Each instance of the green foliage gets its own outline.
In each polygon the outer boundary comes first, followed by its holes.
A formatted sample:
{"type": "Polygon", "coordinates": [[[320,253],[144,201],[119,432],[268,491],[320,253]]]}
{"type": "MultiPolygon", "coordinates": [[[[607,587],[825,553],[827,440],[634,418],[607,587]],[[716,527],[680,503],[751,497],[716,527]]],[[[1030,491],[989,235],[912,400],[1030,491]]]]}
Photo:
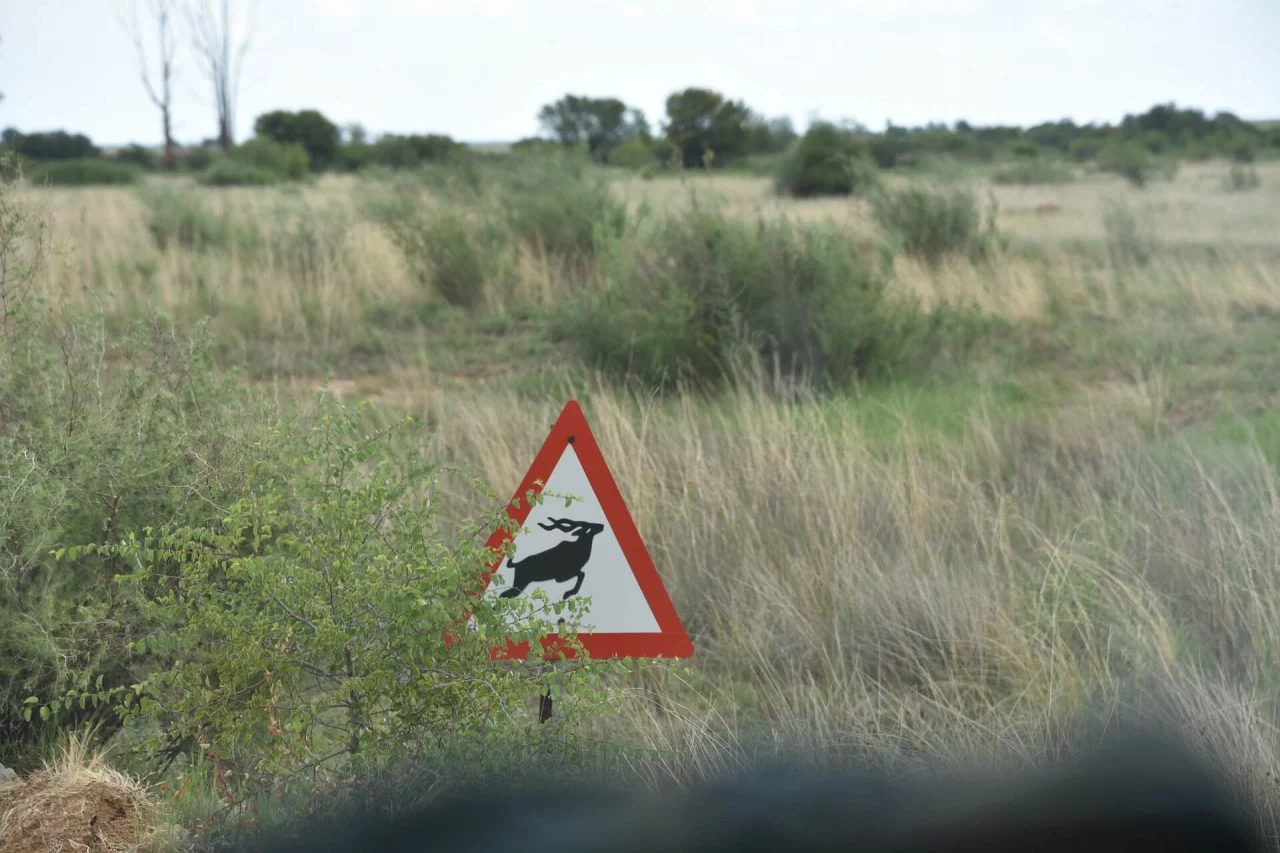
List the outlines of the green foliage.
{"type": "Polygon", "coordinates": [[[114,586],[114,579],[129,568],[116,558],[76,551],[57,564],[49,551],[71,545],[114,542],[126,531],[164,519],[178,524],[211,522],[241,489],[249,458],[264,458],[252,437],[262,421],[250,398],[234,381],[215,378],[209,351],[200,340],[185,339],[158,318],[107,336],[101,317],[55,315],[29,297],[0,340],[0,496],[0,653],[0,742],[15,751],[40,738],[44,727],[24,722],[38,709],[37,721],[66,726],[97,720],[109,733],[115,718],[68,691],[109,690],[132,683],[127,645],[149,629],[114,586]],[[46,704],[27,702],[34,695],[46,704]]]}
{"type": "Polygon", "coordinates": [[[456,162],[419,175],[430,189],[429,198],[410,185],[374,194],[368,206],[370,215],[385,227],[419,277],[451,304],[473,307],[483,300],[485,282],[502,278],[521,242],[558,260],[577,264],[593,256],[598,242],[621,233],[627,222],[626,204],[615,197],[604,178],[592,172],[585,160],[562,152],[554,155],[456,162]]]}
{"type": "Polygon", "coordinates": [[[633,169],[641,169],[645,167],[654,165],[654,151],[651,144],[639,136],[635,136],[624,141],[615,146],[609,153],[608,158],[609,165],[622,168],[633,169]]]}
{"type": "Polygon", "coordinates": [[[1010,147],[1010,151],[1014,157],[1021,159],[1029,159],[1038,158],[1041,153],[1041,148],[1035,141],[1028,139],[1019,139],[1014,141],[1010,147]]]}
{"type": "Polygon", "coordinates": [[[1124,178],[1136,187],[1144,187],[1151,179],[1156,166],[1154,158],[1144,147],[1137,143],[1116,141],[1108,144],[1099,156],[1098,163],[1099,170],[1116,174],[1124,178]]]}
{"type": "Polygon", "coordinates": [[[1230,158],[1234,163],[1241,164],[1251,164],[1255,162],[1257,158],[1257,145],[1252,139],[1242,139],[1237,140],[1231,144],[1229,151],[1230,158]]]}
{"type": "Polygon", "coordinates": [[[1105,140],[1095,137],[1081,137],[1071,141],[1068,150],[1070,157],[1078,163],[1083,163],[1097,159],[1105,147],[1105,140]]]}
{"type": "Polygon", "coordinates": [[[666,139],[659,139],[653,143],[653,155],[657,168],[667,171],[675,171],[683,168],[683,156],[680,148],[674,143],[666,139]]]}
{"type": "Polygon", "coordinates": [[[1229,192],[1250,191],[1258,188],[1262,183],[1256,168],[1250,165],[1233,164],[1223,180],[1223,188],[1229,192]]]}
{"type": "Polygon", "coordinates": [[[393,169],[409,169],[431,164],[447,163],[463,156],[467,147],[448,136],[436,134],[420,135],[400,135],[388,134],[381,137],[361,153],[362,161],[393,169]]]}
{"type": "Polygon", "coordinates": [[[282,176],[276,171],[241,160],[225,156],[221,156],[214,159],[210,166],[198,174],[197,181],[205,186],[264,186],[278,184],[283,180],[282,176]]]}
{"type": "Polygon", "coordinates": [[[81,159],[77,160],[56,160],[35,166],[25,173],[29,183],[56,186],[126,185],[136,183],[141,172],[136,165],[106,159],[81,159]]]}
{"type": "Polygon", "coordinates": [[[144,146],[136,144],[132,144],[122,149],[115,155],[115,159],[121,162],[132,164],[149,171],[158,168],[161,162],[160,157],[152,150],[144,146]]]}
{"type": "Polygon", "coordinates": [[[698,206],[683,214],[667,216],[612,242],[599,260],[602,289],[585,295],[561,318],[557,333],[573,343],[588,363],[615,376],[635,380],[650,388],[672,388],[682,381],[708,387],[734,377],[740,367],[753,365],[799,381],[830,387],[858,378],[875,377],[924,365],[942,342],[936,327],[908,304],[891,304],[885,296],[886,276],[835,226],[797,226],[786,220],[765,219],[753,224],[725,215],[715,207],[698,206]]]}
{"type": "Polygon", "coordinates": [[[790,118],[785,116],[771,119],[752,114],[747,123],[746,152],[750,155],[778,155],[787,151],[796,141],[798,137],[790,118]]]}
{"type": "Polygon", "coordinates": [[[828,123],[814,123],[784,161],[777,175],[776,182],[779,191],[797,197],[864,194],[877,185],[878,175],[866,145],[851,135],[828,123]]]}
{"type": "Polygon", "coordinates": [[[887,169],[909,165],[914,162],[918,145],[910,136],[898,129],[894,128],[882,135],[876,135],[869,141],[869,148],[878,168],[887,169]]]}
{"type": "Polygon", "coordinates": [[[1152,154],[1158,156],[1169,154],[1174,150],[1174,143],[1166,134],[1159,131],[1148,131],[1141,136],[1141,144],[1152,154]]]}
{"type": "Polygon", "coordinates": [[[906,254],[936,264],[949,255],[962,254],[976,260],[987,258],[1001,242],[997,231],[993,197],[985,226],[977,198],[968,188],[932,189],[917,184],[898,190],[886,190],[873,196],[872,213],[881,228],[897,240],[906,254]]]}
{"type": "Polygon", "coordinates": [[[375,197],[369,208],[370,215],[382,225],[404,256],[418,280],[431,287],[446,303],[473,309],[484,301],[486,281],[500,270],[508,248],[502,244],[505,232],[495,232],[493,225],[468,216],[451,206],[430,205],[411,191],[397,190],[387,196],[375,197]]]}
{"type": "Polygon", "coordinates": [[[518,239],[526,241],[553,255],[572,260],[593,255],[598,240],[621,234],[627,222],[627,207],[611,190],[606,179],[593,173],[581,159],[563,155],[539,159],[537,163],[509,169],[495,169],[489,204],[496,207],[518,239]]]}
{"type": "Polygon", "coordinates": [[[12,132],[6,131],[5,145],[18,155],[32,160],[43,161],[80,160],[97,158],[101,156],[101,152],[85,134],[72,134],[62,131],[39,132],[26,134],[13,130],[12,132]]]}
{"type": "MultiPolygon", "coordinates": [[[[249,468],[242,492],[211,523],[144,528],[117,545],[88,549],[130,567],[118,585],[149,631],[132,646],[144,661],[137,683],[105,696],[126,719],[141,718],[155,725],[167,741],[189,739],[217,764],[232,792],[269,791],[304,772],[327,781],[354,768],[389,764],[407,751],[479,737],[520,745],[536,724],[523,705],[534,690],[553,682],[591,688],[596,668],[558,673],[493,664],[488,651],[504,641],[534,642],[546,630],[530,619],[537,612],[567,620],[558,633],[570,647],[585,598],[550,603],[544,594],[516,599],[476,598],[485,564],[495,556],[480,543],[489,529],[515,527],[503,510],[464,524],[450,524],[439,513],[450,472],[411,449],[426,441],[410,421],[369,435],[355,413],[328,402],[319,419],[299,418],[276,433],[290,452],[249,468]]],[[[472,481],[495,508],[501,505],[472,481]]]]}
{"type": "Polygon", "coordinates": [[[175,246],[186,249],[235,250],[245,252],[257,250],[261,243],[259,232],[250,220],[241,220],[228,211],[215,212],[209,203],[209,198],[197,190],[162,186],[147,186],[141,190],[140,197],[147,211],[146,217],[147,227],[160,250],[175,246]]]}
{"type": "Polygon", "coordinates": [[[1156,248],[1155,240],[1144,229],[1132,209],[1122,201],[1108,200],[1104,210],[1104,228],[1106,235],[1108,256],[1116,267],[1144,266],[1148,264],[1156,248]]]}
{"type": "Polygon", "coordinates": [[[1066,165],[1047,158],[1037,158],[1016,162],[1000,168],[993,172],[991,176],[992,182],[999,185],[1048,185],[1069,183],[1075,180],[1074,172],[1066,165]]]}
{"type": "Polygon", "coordinates": [[[198,173],[211,166],[217,155],[215,149],[202,146],[182,149],[179,154],[178,161],[179,168],[185,171],[198,173]]]}
{"type": "Polygon", "coordinates": [[[714,153],[715,162],[723,166],[746,153],[751,113],[741,101],[730,101],[718,92],[698,87],[692,87],[668,96],[666,103],[667,120],[665,127],[666,138],[679,148],[684,168],[700,168],[705,165],[708,150],[714,153]]]}
{"type": "Polygon", "coordinates": [[[648,124],[642,112],[615,98],[597,98],[568,94],[552,104],[547,104],[539,111],[538,120],[545,132],[565,147],[584,146],[594,161],[602,163],[609,162],[610,155],[615,147],[630,139],[648,140],[649,134],[648,124]]]}
{"type": "Polygon", "coordinates": [[[304,110],[296,112],[277,110],[260,116],[255,120],[254,129],[256,135],[283,145],[297,144],[306,152],[310,168],[316,171],[323,171],[339,165],[340,157],[341,133],[336,125],[316,110],[304,110]]]}
{"type": "Polygon", "coordinates": [[[226,156],[240,163],[273,173],[280,179],[297,181],[305,178],[309,171],[309,159],[306,150],[298,143],[282,144],[266,138],[253,138],[231,149],[226,156]]]}

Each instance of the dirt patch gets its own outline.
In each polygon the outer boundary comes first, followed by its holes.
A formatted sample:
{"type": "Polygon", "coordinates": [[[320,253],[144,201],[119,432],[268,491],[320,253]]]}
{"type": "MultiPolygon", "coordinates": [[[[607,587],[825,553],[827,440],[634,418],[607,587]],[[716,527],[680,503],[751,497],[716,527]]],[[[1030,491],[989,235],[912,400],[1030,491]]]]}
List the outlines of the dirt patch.
{"type": "Polygon", "coordinates": [[[25,781],[9,784],[0,790],[0,853],[110,853],[135,849],[145,841],[146,827],[151,823],[154,809],[141,785],[113,774],[95,778],[95,774],[62,774],[41,771],[33,774],[25,781]]]}

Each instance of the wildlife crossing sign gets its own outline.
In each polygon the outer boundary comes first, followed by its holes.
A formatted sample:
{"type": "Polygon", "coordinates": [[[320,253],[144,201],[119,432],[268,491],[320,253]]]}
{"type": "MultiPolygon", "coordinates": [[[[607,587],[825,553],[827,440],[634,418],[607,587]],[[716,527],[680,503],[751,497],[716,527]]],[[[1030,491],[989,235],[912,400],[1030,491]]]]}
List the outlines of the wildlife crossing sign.
{"type": "MultiPolygon", "coordinates": [[[[520,527],[514,536],[514,555],[489,565],[484,595],[513,598],[542,590],[552,603],[582,595],[589,603],[580,616],[576,636],[590,658],[681,658],[693,655],[691,642],[622,498],[578,403],[571,400],[564,408],[534,460],[506,511],[520,527]],[[525,497],[529,491],[542,496],[541,502],[532,506],[525,497]]],[[[498,552],[513,538],[508,530],[498,529],[486,545],[498,552]]],[[[527,647],[512,646],[509,653],[519,657],[527,656],[527,647]]],[[[549,627],[554,631],[554,617],[547,617],[549,627]]]]}

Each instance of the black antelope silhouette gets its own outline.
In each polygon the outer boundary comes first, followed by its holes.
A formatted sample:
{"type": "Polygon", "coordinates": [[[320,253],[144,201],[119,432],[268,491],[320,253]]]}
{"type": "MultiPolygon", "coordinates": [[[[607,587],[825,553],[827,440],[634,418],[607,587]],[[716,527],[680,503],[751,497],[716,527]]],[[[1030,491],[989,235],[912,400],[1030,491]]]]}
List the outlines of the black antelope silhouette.
{"type": "Polygon", "coordinates": [[[576,577],[574,588],[563,595],[562,599],[566,600],[578,593],[585,579],[584,569],[590,558],[594,537],[604,530],[604,525],[590,522],[550,518],[550,524],[538,523],[543,530],[557,530],[571,534],[573,538],[561,542],[552,547],[514,562],[509,557],[505,566],[515,570],[512,586],[501,594],[501,598],[513,598],[521,594],[530,583],[553,581],[561,584],[576,577]]]}

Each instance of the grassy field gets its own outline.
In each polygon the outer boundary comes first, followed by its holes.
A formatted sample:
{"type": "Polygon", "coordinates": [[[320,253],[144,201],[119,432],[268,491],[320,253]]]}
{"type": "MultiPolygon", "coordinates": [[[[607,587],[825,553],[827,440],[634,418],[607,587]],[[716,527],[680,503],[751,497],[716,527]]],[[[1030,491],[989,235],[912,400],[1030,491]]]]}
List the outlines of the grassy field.
{"type": "MultiPolygon", "coordinates": [[[[409,412],[432,425],[431,452],[476,471],[500,495],[515,487],[565,399],[579,398],[698,650],[689,666],[632,676],[617,715],[599,720],[600,737],[652,749],[651,779],[732,768],[762,747],[847,755],[913,772],[935,761],[994,755],[1032,762],[1073,747],[1077,721],[1143,713],[1169,720],[1226,760],[1272,835],[1280,824],[1280,164],[1260,164],[1261,187],[1248,193],[1224,190],[1225,164],[1184,165],[1175,178],[1139,190],[1101,174],[1053,186],[992,186],[982,174],[893,176],[890,186],[937,179],[994,198],[1007,244],[988,262],[951,257],[937,266],[894,253],[890,291],[937,305],[971,306],[1006,323],[999,338],[938,373],[865,383],[846,393],[783,402],[765,377],[727,390],[656,396],[594,376],[548,328],[585,277],[533,245],[520,245],[471,312],[446,305],[425,287],[391,237],[364,212],[373,181],[329,176],[301,189],[195,189],[204,205],[253,226],[253,246],[158,244],[153,230],[163,178],[143,188],[27,190],[27,198],[51,217],[54,258],[37,285],[60,312],[99,312],[109,327],[156,307],[182,323],[206,322],[220,358],[287,407],[321,390],[378,403],[379,419],[409,412]]],[[[668,212],[717,196],[731,215],[831,223],[872,248],[883,238],[866,201],[779,199],[766,179],[700,175],[678,180],[616,177],[612,189],[632,207],[668,212]]],[[[461,496],[449,510],[460,516],[480,508],[461,496]]]]}

